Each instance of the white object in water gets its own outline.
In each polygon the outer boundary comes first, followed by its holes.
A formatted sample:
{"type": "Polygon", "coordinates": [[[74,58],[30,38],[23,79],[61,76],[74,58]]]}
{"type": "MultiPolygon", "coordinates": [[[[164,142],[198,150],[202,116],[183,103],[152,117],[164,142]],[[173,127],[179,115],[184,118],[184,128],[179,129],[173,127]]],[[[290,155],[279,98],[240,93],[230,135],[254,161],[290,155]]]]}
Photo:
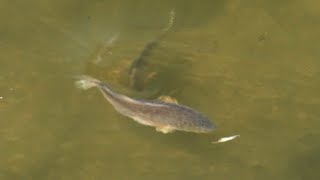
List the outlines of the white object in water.
{"type": "Polygon", "coordinates": [[[240,135],[233,135],[235,136],[230,136],[221,138],[217,141],[211,142],[215,144],[218,143],[226,142],[234,139],[238,137],[240,137],[240,135]]]}

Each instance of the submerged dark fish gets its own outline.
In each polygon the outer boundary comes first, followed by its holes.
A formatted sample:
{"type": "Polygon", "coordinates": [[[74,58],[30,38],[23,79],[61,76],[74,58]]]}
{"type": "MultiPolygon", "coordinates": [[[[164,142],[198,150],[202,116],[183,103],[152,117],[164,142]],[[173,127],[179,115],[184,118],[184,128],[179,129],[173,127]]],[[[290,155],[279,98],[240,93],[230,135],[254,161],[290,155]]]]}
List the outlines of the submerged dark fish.
{"type": "Polygon", "coordinates": [[[165,133],[173,132],[175,130],[200,133],[208,133],[214,130],[215,128],[214,124],[205,116],[193,109],[189,107],[182,105],[174,103],[165,102],[158,100],[140,100],[131,98],[121,94],[115,92],[106,84],[98,80],[88,76],[81,76],[77,77],[78,81],[76,82],[79,87],[83,89],[88,89],[92,87],[97,87],[108,101],[109,101],[118,112],[125,116],[129,117],[133,119],[137,122],[144,125],[151,126],[155,127],[157,131],[165,133]]]}
{"type": "Polygon", "coordinates": [[[143,68],[147,65],[146,59],[151,53],[154,48],[157,47],[160,41],[167,33],[171,28],[172,27],[175,16],[175,12],[173,9],[170,13],[170,18],[167,26],[164,28],[159,36],[151,41],[146,45],[141,53],[132,63],[129,70],[129,78],[130,86],[137,90],[142,90],[143,86],[143,82],[140,78],[144,76],[143,68]]]}

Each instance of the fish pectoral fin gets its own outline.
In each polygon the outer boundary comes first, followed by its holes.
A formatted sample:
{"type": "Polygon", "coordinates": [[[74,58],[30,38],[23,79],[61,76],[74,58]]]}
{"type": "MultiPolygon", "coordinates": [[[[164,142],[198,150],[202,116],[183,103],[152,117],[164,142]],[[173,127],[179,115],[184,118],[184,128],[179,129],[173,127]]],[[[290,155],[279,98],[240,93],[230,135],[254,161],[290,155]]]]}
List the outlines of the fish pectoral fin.
{"type": "Polygon", "coordinates": [[[173,132],[175,130],[170,126],[162,126],[160,127],[156,127],[156,131],[161,132],[165,134],[173,132]]]}
{"type": "Polygon", "coordinates": [[[154,79],[157,74],[157,72],[151,72],[149,73],[148,73],[144,80],[144,84],[147,84],[150,80],[154,79]]]}
{"type": "Polygon", "coordinates": [[[170,103],[178,104],[178,102],[175,98],[168,96],[163,95],[163,96],[158,97],[158,100],[165,102],[170,103]]]}

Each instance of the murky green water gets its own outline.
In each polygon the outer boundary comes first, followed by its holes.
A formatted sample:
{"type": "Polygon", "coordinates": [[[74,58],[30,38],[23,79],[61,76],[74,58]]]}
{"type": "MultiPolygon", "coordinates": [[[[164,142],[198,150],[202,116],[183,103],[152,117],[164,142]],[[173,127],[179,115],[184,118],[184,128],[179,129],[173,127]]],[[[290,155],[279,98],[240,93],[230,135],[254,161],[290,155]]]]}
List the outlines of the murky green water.
{"type": "Polygon", "coordinates": [[[237,0],[217,1],[121,1],[11,1],[1,0],[0,5],[0,142],[0,179],[84,179],[241,179],[245,180],[254,179],[308,180],[319,179],[320,154],[320,59],[320,3],[314,0],[300,1],[251,1],[245,2],[237,0]],[[207,135],[178,132],[165,135],[157,132],[152,128],[140,125],[118,114],[102,97],[97,90],[82,91],[76,88],[71,77],[80,74],[88,74],[107,81],[120,91],[137,97],[153,98],[165,94],[175,97],[181,103],[196,108],[211,117],[218,126],[217,132],[207,135]],[[174,8],[176,13],[174,26],[149,57],[148,73],[155,74],[145,84],[145,91],[137,92],[128,86],[127,71],[131,63],[141,52],[146,44],[158,35],[167,22],[169,11],[174,8]],[[240,133],[240,138],[224,144],[210,144],[214,139],[240,133]]]}

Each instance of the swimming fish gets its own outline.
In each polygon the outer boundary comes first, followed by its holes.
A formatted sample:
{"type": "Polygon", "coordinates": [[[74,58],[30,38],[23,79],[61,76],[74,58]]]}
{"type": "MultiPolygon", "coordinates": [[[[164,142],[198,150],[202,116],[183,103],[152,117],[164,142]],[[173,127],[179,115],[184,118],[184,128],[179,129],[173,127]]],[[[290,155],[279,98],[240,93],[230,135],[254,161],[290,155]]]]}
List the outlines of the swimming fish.
{"type": "Polygon", "coordinates": [[[207,133],[212,132],[215,128],[215,126],[208,118],[197,111],[189,107],[172,102],[168,102],[157,100],[141,100],[132,98],[115,92],[106,84],[97,79],[84,75],[75,77],[77,78],[76,85],[80,88],[85,90],[93,87],[97,87],[103,95],[119,113],[130,118],[143,125],[155,127],[157,131],[164,133],[169,133],[177,130],[189,132],[202,133],[207,133]]]}
{"type": "Polygon", "coordinates": [[[167,25],[162,31],[160,35],[151,41],[147,44],[146,45],[141,53],[132,63],[129,69],[129,78],[130,86],[137,90],[142,90],[143,88],[143,83],[144,81],[140,79],[143,78],[147,75],[144,74],[144,67],[145,67],[147,63],[146,61],[147,57],[151,55],[152,50],[156,48],[161,40],[161,38],[162,40],[171,28],[174,22],[175,16],[175,12],[173,8],[170,12],[170,14],[169,21],[167,25]]]}

